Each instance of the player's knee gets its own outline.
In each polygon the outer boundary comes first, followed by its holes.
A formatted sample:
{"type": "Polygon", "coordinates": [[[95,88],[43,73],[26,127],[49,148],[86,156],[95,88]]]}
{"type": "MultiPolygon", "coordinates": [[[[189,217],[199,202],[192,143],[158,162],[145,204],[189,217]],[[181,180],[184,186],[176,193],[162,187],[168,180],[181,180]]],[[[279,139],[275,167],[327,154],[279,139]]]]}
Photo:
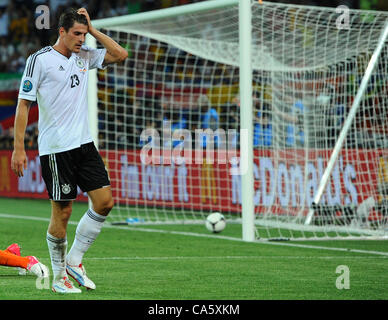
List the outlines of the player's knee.
{"type": "Polygon", "coordinates": [[[96,212],[97,212],[105,216],[107,216],[112,209],[114,205],[114,201],[112,197],[108,197],[105,199],[103,199],[98,203],[97,208],[95,207],[96,212]]]}
{"type": "Polygon", "coordinates": [[[107,200],[104,205],[104,209],[107,216],[111,210],[112,210],[114,205],[114,201],[113,198],[111,198],[107,200]]]}
{"type": "Polygon", "coordinates": [[[72,212],[72,207],[70,206],[66,207],[63,207],[60,212],[60,216],[61,220],[65,221],[65,222],[69,220],[71,216],[72,212]]]}
{"type": "Polygon", "coordinates": [[[55,202],[54,210],[54,214],[59,218],[64,221],[68,221],[69,220],[72,213],[72,203],[67,201],[62,201],[64,202],[57,201],[59,202],[55,202]]]}
{"type": "Polygon", "coordinates": [[[71,202],[53,202],[52,214],[48,230],[48,233],[53,236],[59,238],[63,238],[66,236],[66,232],[67,224],[70,218],[72,211],[72,206],[71,202]]]}

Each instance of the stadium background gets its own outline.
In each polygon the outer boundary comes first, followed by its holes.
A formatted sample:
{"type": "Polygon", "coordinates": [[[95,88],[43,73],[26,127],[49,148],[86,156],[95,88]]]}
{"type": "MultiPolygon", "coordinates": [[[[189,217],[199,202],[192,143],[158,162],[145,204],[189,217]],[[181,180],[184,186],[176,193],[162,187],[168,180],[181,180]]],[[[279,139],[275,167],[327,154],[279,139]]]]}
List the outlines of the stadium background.
{"type": "MultiPolygon", "coordinates": [[[[13,144],[13,125],[20,80],[27,59],[30,54],[45,46],[54,44],[57,38],[57,31],[55,27],[60,13],[68,6],[79,7],[83,6],[87,8],[92,18],[96,19],[135,13],[199,2],[194,0],[146,0],[84,1],[80,0],[76,1],[55,0],[51,1],[36,0],[32,1],[20,1],[0,0],[0,178],[0,196],[12,197],[17,196],[46,198],[44,183],[40,178],[37,152],[38,118],[38,107],[35,102],[30,109],[28,125],[25,139],[26,147],[29,151],[29,177],[20,183],[10,170],[10,161],[13,144]],[[36,13],[35,8],[42,4],[48,5],[50,9],[50,29],[38,30],[35,26],[36,13]]],[[[362,0],[331,1],[295,0],[274,1],[275,2],[329,6],[335,7],[341,5],[346,5],[350,8],[388,10],[388,5],[385,1],[379,0],[368,1],[362,0]]],[[[174,126],[178,128],[189,122],[191,130],[195,128],[201,118],[203,122],[204,111],[199,108],[190,110],[190,118],[186,121],[184,112],[174,112],[170,116],[174,126]]],[[[160,121],[157,114],[150,114],[150,110],[158,110],[157,106],[149,106],[145,105],[139,107],[135,115],[136,119],[152,119],[156,122],[160,121]]],[[[238,122],[237,108],[229,110],[226,114],[218,104],[216,110],[220,115],[221,122],[229,125],[234,122],[238,122]]],[[[142,124],[140,120],[129,136],[133,138],[127,142],[128,149],[139,150],[141,146],[139,139],[142,124]]],[[[108,150],[118,143],[117,137],[105,136],[100,136],[99,148],[108,150]]],[[[103,72],[99,72],[99,77],[107,77],[110,84],[116,83],[113,73],[108,69],[103,72]]],[[[264,136],[264,140],[254,139],[255,146],[259,143],[263,146],[270,145],[270,140],[266,141],[264,136]]],[[[178,101],[175,110],[185,109],[185,101],[178,101]]],[[[136,81],[136,77],[128,77],[132,82],[127,87],[139,85],[136,81]]],[[[107,119],[100,119],[99,126],[103,126],[107,119]]],[[[100,103],[99,108],[104,107],[104,103],[100,103]]],[[[81,194],[81,200],[87,200],[81,194]]],[[[100,96],[100,101],[106,97],[100,96]]]]}
{"type": "MultiPolygon", "coordinates": [[[[227,298],[250,299],[255,298],[280,299],[386,299],[387,276],[385,242],[363,241],[321,243],[315,242],[316,248],[301,245],[292,251],[290,244],[277,243],[273,246],[264,245],[259,247],[237,242],[218,242],[213,239],[184,237],[179,234],[156,233],[154,229],[142,236],[138,233],[117,229],[107,229],[103,239],[88,255],[88,267],[99,285],[99,291],[83,295],[83,299],[132,299],[136,298],[153,299],[202,299],[227,298]],[[335,271],[339,264],[350,266],[352,274],[352,290],[338,290],[334,285],[337,275],[335,271]],[[109,262],[106,257],[116,257],[109,262]]],[[[14,201],[10,192],[16,192],[17,196],[46,198],[44,183],[37,178],[39,169],[36,143],[38,110],[36,105],[32,106],[29,116],[29,125],[26,136],[26,145],[28,149],[30,179],[19,184],[10,169],[13,135],[13,124],[20,78],[28,55],[44,46],[53,44],[56,39],[56,19],[62,10],[61,4],[87,7],[93,19],[152,10],[175,5],[182,5],[196,1],[92,1],[22,1],[0,0],[0,181],[1,208],[3,212],[18,212],[15,219],[2,215],[6,222],[0,224],[0,243],[4,244],[10,241],[22,241],[26,253],[32,252],[49,265],[47,249],[41,235],[47,231],[47,201],[32,200],[14,201]],[[48,4],[51,9],[50,30],[37,31],[34,25],[34,10],[38,4],[48,4]]],[[[31,278],[10,281],[13,271],[2,268],[0,282],[0,298],[13,299],[53,299],[49,292],[36,291],[31,278]]],[[[346,5],[353,8],[388,10],[388,3],[384,0],[363,1],[278,1],[290,3],[329,6],[346,5]]],[[[236,225],[229,225],[222,237],[229,236],[240,238],[240,228],[236,225]]],[[[75,203],[74,221],[78,221],[85,210],[86,204],[75,203]]],[[[189,226],[182,226],[185,232],[206,232],[202,226],[189,226]]],[[[73,237],[76,228],[74,222],[70,226],[69,239],[73,237]]]]}

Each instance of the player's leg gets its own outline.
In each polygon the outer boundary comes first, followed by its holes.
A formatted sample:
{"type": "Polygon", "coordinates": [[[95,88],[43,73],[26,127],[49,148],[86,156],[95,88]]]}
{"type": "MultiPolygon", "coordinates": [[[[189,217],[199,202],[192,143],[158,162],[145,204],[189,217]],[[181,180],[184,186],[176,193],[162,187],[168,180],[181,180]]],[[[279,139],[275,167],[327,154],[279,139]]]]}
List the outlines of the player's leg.
{"type": "Polygon", "coordinates": [[[51,201],[51,216],[46,238],[50,255],[52,268],[53,272],[54,280],[60,279],[66,276],[66,265],[67,243],[67,238],[66,234],[67,226],[69,220],[72,212],[72,201],[51,201]]]}
{"type": "Polygon", "coordinates": [[[102,188],[88,192],[88,195],[92,203],[94,212],[98,213],[100,215],[105,217],[109,214],[112,209],[114,205],[111,188],[110,186],[107,186],[102,188]]]}
{"type": "Polygon", "coordinates": [[[12,253],[7,250],[0,250],[0,265],[4,266],[13,267],[18,267],[22,268],[27,269],[28,264],[30,260],[26,257],[24,257],[18,256],[12,253]]]}
{"type": "Polygon", "coordinates": [[[89,248],[94,242],[99,234],[107,216],[113,207],[113,201],[108,174],[103,161],[99,153],[92,142],[82,146],[74,156],[77,160],[77,182],[81,190],[88,193],[92,206],[86,212],[79,222],[76,231],[75,239],[67,257],[67,273],[71,276],[81,285],[91,289],[95,289],[95,285],[91,280],[87,278],[85,270],[82,264],[82,258],[89,248]]]}
{"type": "Polygon", "coordinates": [[[99,234],[100,233],[106,218],[113,206],[113,200],[110,185],[99,189],[88,192],[89,197],[92,203],[92,207],[88,209],[78,224],[76,231],[76,237],[68,256],[67,262],[71,265],[77,266],[82,263],[82,257],[96,239],[99,234]]]}
{"type": "Polygon", "coordinates": [[[77,191],[76,180],[74,172],[71,151],[40,156],[40,160],[42,171],[42,176],[45,182],[49,197],[51,201],[51,216],[46,238],[49,250],[53,270],[54,280],[66,276],[65,265],[65,260],[67,248],[67,241],[66,232],[68,221],[71,215],[73,199],[77,197],[77,191]]]}
{"type": "Polygon", "coordinates": [[[16,243],[14,243],[10,245],[4,250],[7,252],[14,254],[18,256],[21,256],[21,247],[16,243]]]}
{"type": "MultiPolygon", "coordinates": [[[[14,254],[18,256],[21,256],[21,250],[20,246],[16,243],[13,243],[4,250],[7,252],[9,252],[14,254]]],[[[26,275],[26,269],[19,267],[18,268],[18,274],[21,275],[26,275]]]]}
{"type": "Polygon", "coordinates": [[[88,192],[90,198],[92,203],[92,208],[89,208],[88,210],[81,219],[77,227],[75,239],[67,257],[67,273],[71,276],[81,285],[86,287],[89,289],[95,289],[95,285],[86,275],[86,271],[82,264],[83,256],[94,242],[99,234],[102,228],[106,218],[113,206],[113,200],[110,186],[99,188],[99,189],[88,192]]]}
{"type": "Polygon", "coordinates": [[[40,160],[42,171],[42,176],[45,182],[49,197],[51,201],[51,216],[46,238],[50,256],[53,273],[53,282],[52,289],[54,292],[69,293],[78,293],[82,291],[77,288],[74,288],[72,284],[68,279],[66,271],[67,238],[66,234],[67,226],[72,210],[72,204],[77,195],[77,189],[75,172],[75,168],[72,155],[74,150],[64,152],[40,156],[40,160]]]}
{"type": "Polygon", "coordinates": [[[81,293],[80,289],[74,287],[67,277],[66,268],[67,240],[66,232],[68,223],[72,212],[72,201],[51,201],[52,212],[46,239],[48,245],[53,273],[53,282],[52,289],[54,292],[65,293],[81,293]]]}
{"type": "Polygon", "coordinates": [[[29,271],[39,277],[48,277],[49,273],[48,269],[44,264],[40,263],[36,257],[32,256],[28,256],[24,257],[13,253],[8,247],[6,250],[0,250],[0,265],[11,267],[15,267],[22,268],[29,271]]]}

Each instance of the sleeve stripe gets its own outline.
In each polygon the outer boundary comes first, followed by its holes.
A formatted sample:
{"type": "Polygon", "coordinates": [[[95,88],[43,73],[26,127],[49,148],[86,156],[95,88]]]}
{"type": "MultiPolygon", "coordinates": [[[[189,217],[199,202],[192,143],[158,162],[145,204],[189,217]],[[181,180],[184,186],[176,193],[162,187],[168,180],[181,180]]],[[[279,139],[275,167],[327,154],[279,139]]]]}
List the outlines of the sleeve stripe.
{"type": "Polygon", "coordinates": [[[51,49],[50,47],[46,47],[35,53],[31,56],[27,67],[27,71],[26,76],[28,77],[32,77],[35,64],[37,56],[44,53],[51,51],[51,49]]]}

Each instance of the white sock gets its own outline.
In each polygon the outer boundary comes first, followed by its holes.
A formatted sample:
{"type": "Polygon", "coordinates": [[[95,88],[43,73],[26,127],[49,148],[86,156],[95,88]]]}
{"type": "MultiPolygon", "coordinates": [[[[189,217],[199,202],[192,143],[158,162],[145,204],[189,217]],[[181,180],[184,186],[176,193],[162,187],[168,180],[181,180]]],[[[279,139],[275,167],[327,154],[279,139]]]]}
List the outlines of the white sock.
{"type": "Polygon", "coordinates": [[[68,264],[73,266],[77,266],[82,263],[82,259],[85,253],[91,245],[95,240],[100,232],[106,218],[107,217],[96,213],[93,209],[89,209],[84,215],[79,222],[76,231],[75,239],[72,246],[66,259],[68,264]]]}
{"type": "Polygon", "coordinates": [[[67,241],[67,237],[63,238],[57,238],[53,236],[47,232],[46,240],[47,240],[48,247],[51,260],[52,269],[54,278],[55,279],[63,278],[66,274],[66,263],[67,241]]]}

